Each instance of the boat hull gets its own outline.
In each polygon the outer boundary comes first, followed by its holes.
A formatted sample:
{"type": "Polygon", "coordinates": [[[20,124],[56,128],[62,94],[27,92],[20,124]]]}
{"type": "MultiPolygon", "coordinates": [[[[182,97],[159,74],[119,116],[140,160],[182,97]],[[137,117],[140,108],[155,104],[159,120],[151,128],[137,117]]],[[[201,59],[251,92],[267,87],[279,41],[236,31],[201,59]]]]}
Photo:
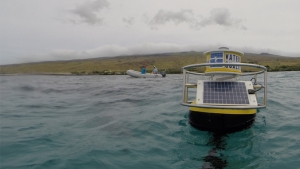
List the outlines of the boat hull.
{"type": "Polygon", "coordinates": [[[148,73],[144,74],[141,74],[141,72],[133,70],[127,70],[126,73],[127,74],[132,77],[139,78],[161,78],[166,77],[161,74],[152,74],[148,73]]]}

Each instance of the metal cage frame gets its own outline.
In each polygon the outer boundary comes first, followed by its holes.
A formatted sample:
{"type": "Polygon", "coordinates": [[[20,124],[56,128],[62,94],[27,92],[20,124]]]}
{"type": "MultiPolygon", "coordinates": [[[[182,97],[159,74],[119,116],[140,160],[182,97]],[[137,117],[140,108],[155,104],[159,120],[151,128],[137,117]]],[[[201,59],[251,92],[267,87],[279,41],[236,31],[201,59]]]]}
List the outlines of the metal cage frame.
{"type": "Polygon", "coordinates": [[[185,66],[182,68],[183,74],[183,89],[182,100],[181,104],[185,106],[191,107],[210,108],[232,109],[256,109],[265,108],[267,105],[267,68],[263,66],[255,64],[239,63],[202,63],[200,64],[194,64],[185,66]],[[189,83],[189,74],[197,75],[202,76],[210,76],[215,73],[216,74],[233,74],[241,76],[248,76],[253,75],[256,82],[257,78],[258,73],[259,74],[263,74],[264,75],[263,79],[264,79],[263,85],[257,85],[253,87],[256,88],[263,88],[264,90],[264,99],[263,97],[264,102],[260,104],[259,102],[257,106],[236,106],[230,105],[226,106],[222,105],[216,105],[200,104],[202,105],[196,104],[192,104],[192,101],[188,101],[188,89],[191,88],[197,88],[197,84],[193,84],[189,83]],[[220,72],[200,73],[192,71],[188,71],[187,69],[192,68],[201,67],[203,66],[241,66],[252,67],[261,69],[261,71],[251,72],[245,73],[241,72],[241,74],[232,73],[228,72],[220,72]]]}

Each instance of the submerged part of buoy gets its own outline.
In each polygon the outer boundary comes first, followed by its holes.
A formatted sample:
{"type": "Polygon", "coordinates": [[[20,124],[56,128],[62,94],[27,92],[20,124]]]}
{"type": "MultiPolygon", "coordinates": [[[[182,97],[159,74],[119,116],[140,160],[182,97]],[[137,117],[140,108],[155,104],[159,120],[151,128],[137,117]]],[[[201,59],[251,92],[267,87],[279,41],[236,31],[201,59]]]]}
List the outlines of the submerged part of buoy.
{"type": "Polygon", "coordinates": [[[189,114],[189,123],[194,127],[198,129],[207,131],[216,132],[231,132],[240,131],[245,129],[251,127],[251,126],[255,120],[256,113],[250,114],[221,114],[215,113],[199,112],[191,111],[190,109],[189,114]]]}

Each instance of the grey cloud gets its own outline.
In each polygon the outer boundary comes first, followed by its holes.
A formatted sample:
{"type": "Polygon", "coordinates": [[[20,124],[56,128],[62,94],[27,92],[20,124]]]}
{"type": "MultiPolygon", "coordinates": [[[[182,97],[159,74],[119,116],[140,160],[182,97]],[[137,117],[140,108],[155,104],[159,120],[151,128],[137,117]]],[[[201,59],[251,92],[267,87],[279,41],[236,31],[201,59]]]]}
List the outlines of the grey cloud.
{"type": "Polygon", "coordinates": [[[232,24],[232,22],[230,18],[230,14],[228,9],[224,8],[219,8],[215,9],[212,9],[211,12],[211,20],[216,23],[220,25],[229,26],[233,25],[232,24]]]}
{"type": "Polygon", "coordinates": [[[147,13],[144,13],[142,19],[144,22],[148,23],[149,21],[149,17],[147,13]]]}
{"type": "Polygon", "coordinates": [[[216,8],[211,10],[210,15],[208,18],[204,19],[196,24],[196,26],[197,28],[206,26],[215,24],[228,27],[237,27],[244,30],[248,29],[244,26],[240,24],[241,20],[242,19],[235,19],[231,18],[231,16],[229,10],[226,8],[216,8]]]}
{"type": "Polygon", "coordinates": [[[100,18],[96,13],[103,9],[108,7],[109,5],[109,3],[105,0],[95,0],[97,1],[89,2],[91,1],[86,2],[83,4],[76,7],[75,9],[71,10],[71,14],[72,13],[78,16],[82,19],[81,22],[85,22],[85,23],[93,25],[98,24],[102,24],[103,22],[103,18],[100,18]]]}
{"type": "Polygon", "coordinates": [[[129,25],[133,25],[135,20],[134,19],[133,17],[129,17],[128,19],[124,18],[123,17],[123,22],[127,23],[129,25]]]}
{"type": "Polygon", "coordinates": [[[176,24],[178,24],[182,22],[190,23],[194,21],[193,14],[192,10],[182,10],[178,12],[176,12],[160,10],[151,20],[149,23],[149,24],[154,25],[162,25],[169,22],[173,22],[176,24]]]}
{"type": "Polygon", "coordinates": [[[226,8],[214,8],[216,9],[212,9],[209,16],[205,18],[206,17],[199,19],[200,18],[195,18],[192,10],[182,10],[178,12],[167,11],[161,10],[148,22],[152,29],[157,29],[157,26],[167,24],[165,23],[172,22],[176,24],[183,23],[187,23],[191,28],[195,29],[199,29],[206,26],[211,25],[219,25],[227,27],[236,27],[242,29],[247,29],[246,27],[240,24],[242,20],[240,19],[233,19],[230,14],[229,10],[226,8]]]}

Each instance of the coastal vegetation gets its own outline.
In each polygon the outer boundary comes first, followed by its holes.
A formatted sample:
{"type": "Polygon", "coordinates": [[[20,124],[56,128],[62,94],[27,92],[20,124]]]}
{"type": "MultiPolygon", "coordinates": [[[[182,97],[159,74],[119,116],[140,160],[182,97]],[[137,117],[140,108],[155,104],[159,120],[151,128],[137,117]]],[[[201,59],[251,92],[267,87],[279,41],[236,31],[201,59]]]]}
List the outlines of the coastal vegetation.
{"type": "MultiPolygon", "coordinates": [[[[126,74],[126,70],[131,69],[136,70],[140,70],[143,65],[147,66],[147,72],[151,72],[154,65],[160,70],[165,70],[169,74],[177,74],[182,73],[181,68],[186,65],[201,63],[205,63],[206,59],[201,52],[192,52],[169,53],[148,55],[136,55],[126,56],[108,57],[76,60],[60,61],[54,61],[30,63],[6,65],[0,65],[0,74],[52,74],[59,75],[57,74],[68,75],[101,75],[120,74],[118,75],[126,74]]],[[[267,54],[268,53],[254,54],[246,53],[242,58],[242,63],[250,63],[262,65],[267,67],[269,71],[300,71],[300,57],[290,57],[267,54]]],[[[254,68],[243,67],[243,71],[254,71],[254,68]]],[[[204,68],[200,69],[196,71],[203,72],[204,68]]]]}

